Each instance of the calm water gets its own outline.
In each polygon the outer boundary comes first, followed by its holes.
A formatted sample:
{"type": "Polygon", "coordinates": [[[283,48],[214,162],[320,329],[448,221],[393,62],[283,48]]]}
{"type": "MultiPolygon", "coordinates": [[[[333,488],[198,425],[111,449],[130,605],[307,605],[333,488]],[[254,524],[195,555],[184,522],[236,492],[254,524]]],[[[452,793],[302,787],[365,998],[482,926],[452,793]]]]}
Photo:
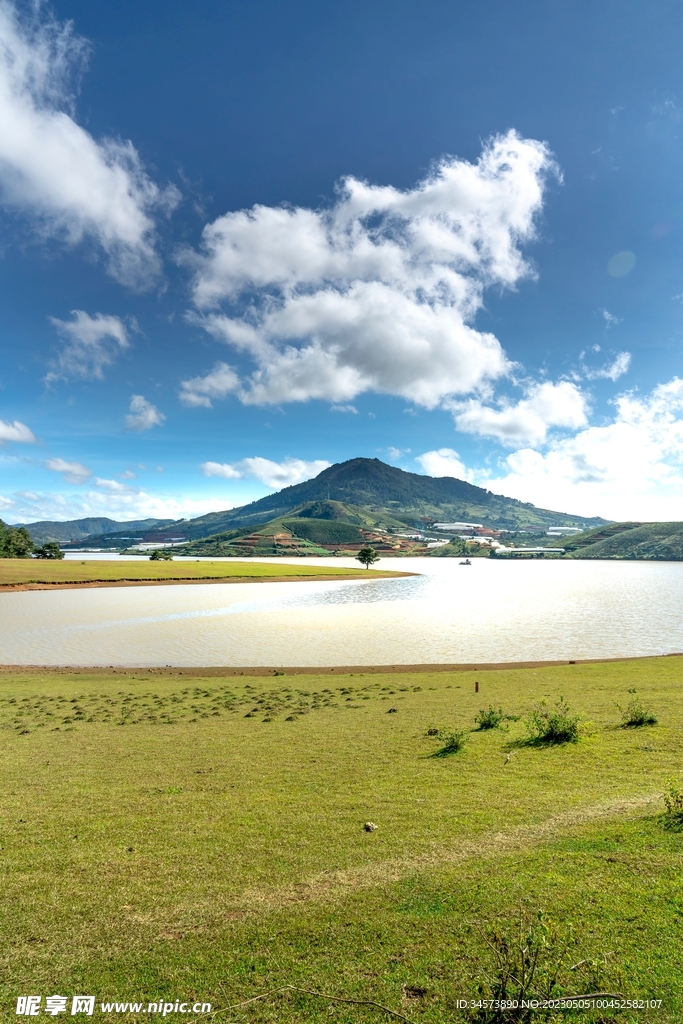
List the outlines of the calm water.
{"type": "MultiPolygon", "coordinates": [[[[182,586],[0,593],[0,662],[7,664],[136,665],[332,665],[509,661],[647,655],[683,651],[683,563],[556,562],[550,561],[497,562],[483,558],[464,568],[454,559],[385,559],[381,565],[423,573],[420,577],[340,583],[300,583],[182,586]]],[[[343,565],[343,559],[308,559],[307,563],[343,565]]]]}

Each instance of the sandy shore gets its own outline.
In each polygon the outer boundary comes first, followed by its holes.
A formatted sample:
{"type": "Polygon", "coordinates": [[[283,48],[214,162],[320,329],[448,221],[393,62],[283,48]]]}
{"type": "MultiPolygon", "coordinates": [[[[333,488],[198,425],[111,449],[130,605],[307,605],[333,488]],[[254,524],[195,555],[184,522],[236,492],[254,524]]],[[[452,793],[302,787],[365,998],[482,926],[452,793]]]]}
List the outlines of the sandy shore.
{"type": "MultiPolygon", "coordinates": [[[[45,582],[0,584],[0,592],[98,588],[181,585],[263,583],[292,582],[351,581],[366,578],[359,575],[321,575],[254,576],[234,577],[132,580],[97,580],[78,582],[45,582]]],[[[369,579],[394,578],[419,575],[415,573],[405,572],[387,572],[380,575],[368,576],[369,579]]]]}
{"type": "Polygon", "coordinates": [[[191,677],[256,677],[310,675],[350,675],[413,674],[441,672],[475,672],[522,669],[649,660],[674,657],[683,657],[683,651],[671,654],[655,655],[632,658],[621,657],[592,659],[532,661],[495,663],[460,663],[324,666],[269,666],[217,667],[167,666],[163,667],[107,666],[84,667],[78,666],[0,665],[0,675],[20,673],[28,674],[111,675],[116,674],[124,676],[142,673],[166,677],[186,676],[191,677]]]}

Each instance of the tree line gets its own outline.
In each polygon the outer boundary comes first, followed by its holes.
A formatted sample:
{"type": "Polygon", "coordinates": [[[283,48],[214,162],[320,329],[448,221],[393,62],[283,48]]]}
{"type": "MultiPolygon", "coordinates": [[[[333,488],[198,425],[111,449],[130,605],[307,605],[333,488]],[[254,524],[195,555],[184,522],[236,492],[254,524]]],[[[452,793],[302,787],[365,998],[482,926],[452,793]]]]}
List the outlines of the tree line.
{"type": "Polygon", "coordinates": [[[49,559],[61,559],[65,556],[56,542],[48,542],[42,545],[35,545],[26,527],[12,527],[0,520],[0,558],[28,558],[33,557],[49,559]]]}

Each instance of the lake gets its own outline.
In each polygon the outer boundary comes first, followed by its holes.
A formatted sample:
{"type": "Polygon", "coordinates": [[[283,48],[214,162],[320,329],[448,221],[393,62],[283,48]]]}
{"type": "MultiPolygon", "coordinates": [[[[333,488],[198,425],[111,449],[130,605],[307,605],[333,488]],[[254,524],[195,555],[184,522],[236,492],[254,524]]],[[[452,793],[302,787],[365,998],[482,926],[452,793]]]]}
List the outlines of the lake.
{"type": "MultiPolygon", "coordinates": [[[[470,567],[460,566],[457,559],[383,559],[383,566],[422,573],[410,578],[342,582],[260,583],[0,593],[0,660],[3,664],[181,666],[275,666],[506,662],[653,655],[683,651],[683,563],[572,561],[514,561],[474,560],[470,567]]],[[[309,564],[355,564],[351,559],[307,559],[309,564]]]]}

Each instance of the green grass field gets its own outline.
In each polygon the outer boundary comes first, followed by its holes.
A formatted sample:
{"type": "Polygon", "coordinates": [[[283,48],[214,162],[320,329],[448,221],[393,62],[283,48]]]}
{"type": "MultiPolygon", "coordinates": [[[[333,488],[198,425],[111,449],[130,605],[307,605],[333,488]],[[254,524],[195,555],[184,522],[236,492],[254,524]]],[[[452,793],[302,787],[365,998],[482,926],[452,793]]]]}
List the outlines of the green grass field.
{"type": "Polygon", "coordinates": [[[0,671],[1,806],[0,1020],[14,1022],[18,995],[95,994],[100,1019],[150,1020],[150,1013],[102,1014],[101,1001],[210,1001],[214,1021],[355,1024],[397,1020],[376,1006],[332,1001],[291,989],[234,1009],[227,1008],[283,986],[378,1003],[419,1024],[488,1020],[483,1013],[457,1005],[490,989],[497,934],[505,936],[520,913],[548,924],[539,963],[555,970],[565,995],[605,990],[633,998],[662,1000],[661,1009],[538,1012],[535,1021],[683,1021],[683,832],[666,825],[661,796],[669,779],[682,780],[683,659],[671,658],[501,671],[202,678],[201,671],[0,671]],[[562,696],[582,718],[579,742],[546,747],[524,745],[524,716],[539,700],[562,696]],[[659,719],[652,727],[621,729],[619,708],[633,698],[632,689],[659,719]],[[512,716],[499,728],[475,732],[474,716],[492,704],[512,716]],[[434,730],[469,732],[459,754],[435,758],[444,741],[434,730]],[[552,944],[555,927],[566,948],[552,944]]]}
{"type": "Polygon", "coordinates": [[[381,577],[406,575],[402,573],[386,570],[366,570],[360,566],[356,569],[302,565],[282,565],[248,561],[244,562],[198,561],[194,562],[168,561],[108,561],[104,560],[72,561],[48,561],[29,559],[0,559],[0,587],[30,584],[73,584],[160,581],[198,581],[242,579],[247,580],[276,580],[280,578],[308,578],[325,577],[356,578],[371,574],[381,577]]]}

